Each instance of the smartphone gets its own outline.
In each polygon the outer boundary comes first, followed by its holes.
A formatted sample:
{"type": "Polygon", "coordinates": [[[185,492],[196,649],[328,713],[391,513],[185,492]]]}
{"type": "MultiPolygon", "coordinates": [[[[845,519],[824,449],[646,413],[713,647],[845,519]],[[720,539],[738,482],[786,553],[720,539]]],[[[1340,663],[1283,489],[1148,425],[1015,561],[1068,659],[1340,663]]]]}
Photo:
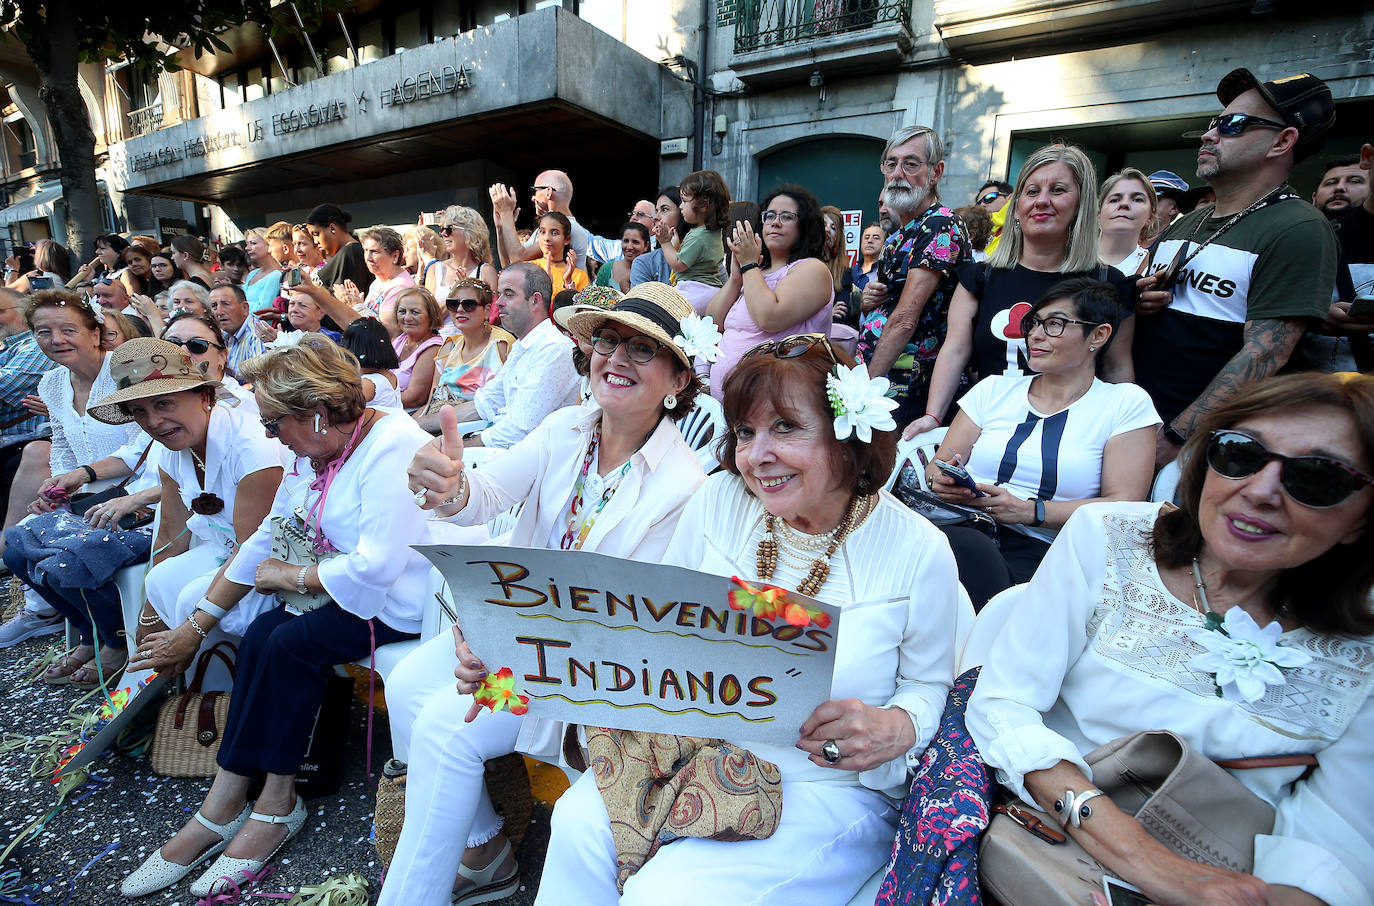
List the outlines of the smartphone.
{"type": "Polygon", "coordinates": [[[438,220],[438,216],[437,212],[422,212],[422,225],[429,226],[437,224],[438,220]]]}
{"type": "Polygon", "coordinates": [[[974,493],[975,497],[987,496],[978,489],[974,480],[965,468],[942,460],[936,460],[935,464],[937,468],[953,478],[957,485],[968,489],[974,493]]]}
{"type": "Polygon", "coordinates": [[[1189,243],[1184,241],[1174,258],[1164,271],[1164,277],[1156,284],[1155,289],[1161,291],[1172,291],[1180,278],[1182,268],[1187,257],[1189,243]]]}
{"type": "Polygon", "coordinates": [[[1151,906],[1151,901],[1136,887],[1118,879],[1104,875],[1103,882],[1104,891],[1110,906],[1151,906]]]}
{"type": "Polygon", "coordinates": [[[1347,315],[1353,318],[1364,319],[1374,319],[1374,297],[1370,296],[1357,296],[1353,301],[1347,315]]]}
{"type": "Polygon", "coordinates": [[[29,286],[31,291],[51,289],[53,285],[51,277],[45,276],[36,276],[29,279],[29,286]]]}
{"type": "Polygon", "coordinates": [[[287,288],[293,288],[300,285],[302,280],[300,267],[292,267],[286,271],[282,278],[281,285],[287,288]]]}

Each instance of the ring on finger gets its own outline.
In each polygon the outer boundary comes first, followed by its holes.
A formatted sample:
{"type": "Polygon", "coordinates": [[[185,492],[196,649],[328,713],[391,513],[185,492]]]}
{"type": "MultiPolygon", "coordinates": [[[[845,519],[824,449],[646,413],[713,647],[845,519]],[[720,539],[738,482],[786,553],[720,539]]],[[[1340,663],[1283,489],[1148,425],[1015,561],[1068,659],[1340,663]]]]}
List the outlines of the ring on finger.
{"type": "Polygon", "coordinates": [[[413,497],[415,504],[422,507],[426,501],[428,490],[427,488],[422,487],[416,491],[413,497]]]}
{"type": "Polygon", "coordinates": [[[827,739],[823,744],[821,748],[821,754],[826,763],[832,765],[836,764],[842,757],[839,747],[834,739],[827,739]]]}

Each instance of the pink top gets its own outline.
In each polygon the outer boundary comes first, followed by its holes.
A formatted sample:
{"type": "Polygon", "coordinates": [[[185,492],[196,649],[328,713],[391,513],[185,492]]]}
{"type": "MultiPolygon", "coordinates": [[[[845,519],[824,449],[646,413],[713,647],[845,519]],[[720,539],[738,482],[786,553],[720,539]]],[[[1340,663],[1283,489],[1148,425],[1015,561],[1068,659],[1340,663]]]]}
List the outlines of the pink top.
{"type": "MultiPolygon", "coordinates": [[[[444,341],[443,337],[434,335],[418,345],[409,356],[400,361],[400,365],[394,372],[397,379],[397,391],[403,393],[407,388],[419,356],[424,350],[441,345],[444,341]]],[[[404,333],[393,339],[393,346],[399,356],[408,338],[404,333]]]]}
{"type": "MultiPolygon", "coordinates": [[[[725,317],[722,327],[723,335],[719,348],[719,357],[712,367],[710,375],[710,392],[717,399],[723,399],[723,385],[726,378],[747,351],[757,345],[797,334],[818,332],[828,334],[832,318],[831,304],[827,303],[808,319],[781,331],[771,333],[761,330],[752,318],[742,293],[725,317]]],[[[796,264],[805,259],[797,259],[763,277],[770,290],[774,290],[783,278],[796,264]]]]}
{"type": "Polygon", "coordinates": [[[374,279],[365,298],[365,303],[368,313],[385,323],[390,319],[394,324],[395,320],[394,313],[398,294],[402,291],[417,285],[414,276],[402,268],[396,276],[388,280],[374,279]]]}

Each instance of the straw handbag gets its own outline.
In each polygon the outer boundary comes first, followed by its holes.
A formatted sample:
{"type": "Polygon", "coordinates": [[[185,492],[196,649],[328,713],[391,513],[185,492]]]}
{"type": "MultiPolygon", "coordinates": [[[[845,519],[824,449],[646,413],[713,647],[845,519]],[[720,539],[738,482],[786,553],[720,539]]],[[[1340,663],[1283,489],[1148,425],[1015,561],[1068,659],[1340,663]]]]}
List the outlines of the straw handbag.
{"type": "Polygon", "coordinates": [[[167,700],[160,708],[151,750],[151,767],[158,775],[180,777],[213,777],[218,769],[216,762],[220,739],[230,705],[230,695],[226,692],[202,692],[205,675],[214,657],[220,658],[228,667],[232,677],[236,648],[228,642],[221,642],[200,654],[190,687],[181,696],[167,700]]]}

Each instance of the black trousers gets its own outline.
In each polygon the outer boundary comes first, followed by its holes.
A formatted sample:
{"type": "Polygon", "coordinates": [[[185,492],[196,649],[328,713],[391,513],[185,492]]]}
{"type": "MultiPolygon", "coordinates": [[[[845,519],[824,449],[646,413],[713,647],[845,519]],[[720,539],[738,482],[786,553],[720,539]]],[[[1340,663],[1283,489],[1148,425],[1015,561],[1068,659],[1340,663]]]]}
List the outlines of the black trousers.
{"type": "Polygon", "coordinates": [[[976,610],[980,610],[994,596],[1012,585],[1029,581],[1049,547],[1047,543],[1006,527],[999,527],[997,540],[978,530],[960,526],[942,526],[955,556],[961,582],[968,593],[976,610]]]}
{"type": "Polygon", "coordinates": [[[374,626],[376,646],[416,638],[418,634],[401,632],[384,624],[380,619],[364,620],[331,603],[302,615],[289,614],[284,606],[260,615],[249,627],[239,648],[230,707],[218,756],[218,765],[229,772],[249,777],[262,773],[293,775],[299,770],[333,666],[352,662],[369,654],[369,621],[374,626]]]}

